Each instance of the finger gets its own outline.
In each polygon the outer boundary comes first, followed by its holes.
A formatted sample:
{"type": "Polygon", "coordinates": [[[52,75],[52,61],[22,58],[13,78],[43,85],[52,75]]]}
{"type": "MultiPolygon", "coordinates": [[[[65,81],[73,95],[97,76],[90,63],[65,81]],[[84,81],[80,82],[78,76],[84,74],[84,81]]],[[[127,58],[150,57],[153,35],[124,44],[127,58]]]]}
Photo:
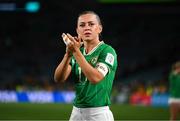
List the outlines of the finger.
{"type": "Polygon", "coordinates": [[[65,33],[62,33],[61,37],[64,38],[66,36],[65,33]]]}
{"type": "Polygon", "coordinates": [[[81,38],[82,37],[78,36],[78,39],[81,40],[81,38]]]}
{"type": "Polygon", "coordinates": [[[70,42],[71,44],[71,41],[65,33],[62,33],[62,38],[64,42],[66,45],[67,46],[70,42]]]}
{"type": "Polygon", "coordinates": [[[66,34],[68,38],[72,41],[74,41],[74,37],[69,34],[68,32],[67,34],[66,34]]]}
{"type": "Polygon", "coordinates": [[[79,43],[80,43],[80,39],[78,37],[74,37],[75,40],[79,43]]]}
{"type": "Polygon", "coordinates": [[[73,45],[77,44],[77,42],[80,43],[78,42],[80,41],[76,41],[76,37],[71,36],[68,32],[67,35],[67,36],[71,41],[72,43],[73,41],[73,45]]]}
{"type": "Polygon", "coordinates": [[[78,35],[78,38],[81,42],[82,40],[82,39],[81,35],[78,35]]]}
{"type": "Polygon", "coordinates": [[[68,43],[67,46],[68,48],[72,48],[73,44],[72,42],[68,43]]]}
{"type": "Polygon", "coordinates": [[[83,42],[81,36],[78,36],[78,38],[80,45],[83,45],[83,42]]]}
{"type": "Polygon", "coordinates": [[[64,41],[68,41],[66,40],[68,39],[66,34],[65,33],[61,33],[63,34],[61,35],[64,41]]]}

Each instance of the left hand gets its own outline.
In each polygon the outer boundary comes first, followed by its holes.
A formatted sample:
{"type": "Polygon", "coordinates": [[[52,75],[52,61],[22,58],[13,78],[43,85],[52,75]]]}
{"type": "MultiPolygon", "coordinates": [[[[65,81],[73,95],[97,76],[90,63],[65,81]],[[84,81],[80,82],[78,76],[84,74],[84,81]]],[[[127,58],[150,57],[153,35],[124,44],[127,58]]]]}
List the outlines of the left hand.
{"type": "Polygon", "coordinates": [[[69,34],[67,34],[67,36],[71,41],[73,43],[68,45],[69,48],[73,48],[73,52],[77,51],[77,49],[78,51],[81,45],[81,38],[75,37],[77,36],[74,37],[69,34]]]}

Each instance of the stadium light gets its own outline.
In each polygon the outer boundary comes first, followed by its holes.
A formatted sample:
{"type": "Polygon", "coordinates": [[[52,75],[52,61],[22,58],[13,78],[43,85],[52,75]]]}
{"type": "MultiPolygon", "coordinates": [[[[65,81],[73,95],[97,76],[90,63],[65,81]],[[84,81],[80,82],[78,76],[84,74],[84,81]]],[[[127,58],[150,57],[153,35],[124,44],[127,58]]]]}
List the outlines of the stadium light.
{"type": "Polygon", "coordinates": [[[40,3],[36,1],[29,1],[31,2],[27,2],[25,5],[25,10],[28,12],[34,12],[32,13],[37,12],[38,12],[40,8],[40,3]]]}

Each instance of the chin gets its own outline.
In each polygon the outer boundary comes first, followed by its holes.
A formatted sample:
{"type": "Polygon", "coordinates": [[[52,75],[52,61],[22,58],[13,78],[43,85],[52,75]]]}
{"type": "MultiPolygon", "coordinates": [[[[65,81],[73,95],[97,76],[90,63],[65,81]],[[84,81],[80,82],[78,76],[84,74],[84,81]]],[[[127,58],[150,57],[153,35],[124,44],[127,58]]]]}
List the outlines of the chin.
{"type": "Polygon", "coordinates": [[[82,40],[87,41],[89,41],[93,40],[93,39],[89,37],[86,37],[82,40]]]}
{"type": "Polygon", "coordinates": [[[84,41],[89,42],[93,39],[86,39],[88,38],[84,39],[84,41]]]}

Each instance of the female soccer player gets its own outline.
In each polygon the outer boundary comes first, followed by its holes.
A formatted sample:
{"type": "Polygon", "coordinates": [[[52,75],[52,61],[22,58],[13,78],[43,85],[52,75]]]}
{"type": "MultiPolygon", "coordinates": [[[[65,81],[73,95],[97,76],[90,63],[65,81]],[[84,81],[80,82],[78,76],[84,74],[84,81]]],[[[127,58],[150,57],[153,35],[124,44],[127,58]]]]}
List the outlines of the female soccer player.
{"type": "Polygon", "coordinates": [[[180,61],[176,63],[172,66],[172,72],[171,72],[169,77],[170,83],[170,96],[169,100],[170,108],[170,120],[172,121],[176,120],[177,116],[177,115],[180,111],[180,61]]]}
{"type": "Polygon", "coordinates": [[[110,103],[111,105],[110,97],[114,78],[117,67],[117,56],[115,50],[110,46],[99,40],[99,36],[102,31],[102,26],[101,21],[99,17],[95,12],[91,11],[83,11],[78,17],[77,22],[77,26],[76,31],[79,37],[74,37],[69,34],[63,34],[63,38],[66,44],[66,52],[62,60],[56,69],[54,75],[55,81],[59,82],[63,82],[67,79],[71,72],[75,75],[74,81],[76,82],[75,87],[76,96],[74,100],[72,114],[71,112],[70,121],[113,121],[114,119],[112,113],[109,108],[110,103]]]}

